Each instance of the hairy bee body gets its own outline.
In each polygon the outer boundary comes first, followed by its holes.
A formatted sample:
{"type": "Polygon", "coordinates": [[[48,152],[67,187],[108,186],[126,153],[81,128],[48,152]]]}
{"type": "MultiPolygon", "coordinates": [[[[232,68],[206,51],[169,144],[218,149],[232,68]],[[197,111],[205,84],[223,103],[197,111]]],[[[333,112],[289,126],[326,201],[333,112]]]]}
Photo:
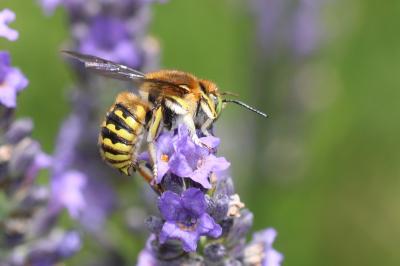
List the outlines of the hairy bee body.
{"type": "Polygon", "coordinates": [[[195,144],[205,146],[197,135],[196,130],[200,130],[205,136],[209,135],[208,131],[219,116],[226,103],[231,102],[240,105],[265,117],[265,114],[240,101],[235,100],[223,99],[222,95],[229,95],[229,93],[221,93],[215,83],[208,80],[200,79],[189,73],[175,70],[162,70],[145,74],[123,65],[94,56],[81,54],[70,51],[63,52],[83,62],[88,69],[108,77],[129,81],[136,85],[138,90],[136,95],[133,91],[120,93],[107,115],[101,127],[99,139],[100,151],[104,160],[124,174],[129,175],[140,166],[136,161],[137,153],[145,132],[148,151],[153,170],[153,177],[157,176],[156,150],[155,141],[162,130],[172,130],[182,123],[186,126],[192,139],[195,144]]]}
{"type": "Polygon", "coordinates": [[[147,104],[143,102],[134,94],[128,92],[124,92],[119,94],[115,102],[108,112],[104,121],[101,126],[99,137],[99,141],[100,151],[103,159],[113,167],[117,169],[124,174],[129,175],[136,169],[136,158],[139,144],[140,145],[146,123],[146,116],[149,109],[147,104]]]}

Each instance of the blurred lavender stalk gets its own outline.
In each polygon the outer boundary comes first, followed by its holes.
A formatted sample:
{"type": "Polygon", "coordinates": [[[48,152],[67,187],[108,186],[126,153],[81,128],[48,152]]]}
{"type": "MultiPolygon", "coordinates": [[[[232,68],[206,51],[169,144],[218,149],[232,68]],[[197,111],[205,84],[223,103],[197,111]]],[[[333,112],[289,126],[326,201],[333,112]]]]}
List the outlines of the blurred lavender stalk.
{"type": "MultiPolygon", "coordinates": [[[[12,67],[9,53],[5,51],[0,51],[0,188],[2,192],[0,196],[0,231],[2,235],[0,242],[0,265],[12,266],[33,265],[53,265],[71,256],[80,249],[80,238],[77,232],[71,231],[64,231],[53,223],[49,224],[45,218],[48,214],[49,188],[45,185],[38,185],[36,179],[41,169],[48,169],[53,161],[51,157],[42,151],[39,143],[31,138],[31,133],[33,129],[33,122],[27,118],[14,120],[13,115],[16,105],[16,99],[18,94],[27,87],[28,81],[18,68],[12,67]]],[[[18,39],[18,32],[5,25],[15,19],[15,14],[10,10],[6,9],[0,12],[0,36],[13,41],[18,39]]]]}
{"type": "MultiPolygon", "coordinates": [[[[99,131],[99,125],[104,118],[108,108],[113,102],[119,90],[124,89],[121,85],[84,71],[81,66],[75,62],[70,64],[78,79],[77,83],[71,94],[72,110],[60,129],[56,145],[54,157],[54,170],[52,174],[52,212],[57,213],[66,208],[71,216],[79,221],[83,228],[93,236],[103,251],[95,256],[99,263],[107,264],[102,257],[111,256],[123,260],[117,248],[118,243],[113,243],[112,237],[104,227],[107,217],[122,205],[116,196],[115,188],[120,184],[126,187],[127,179],[116,172],[104,163],[99,154],[97,142],[99,131]],[[121,89],[114,88],[117,84],[121,89]]],[[[45,12],[50,15],[59,5],[67,11],[71,39],[65,43],[63,49],[71,50],[94,55],[124,64],[139,70],[146,71],[154,69],[158,66],[158,55],[159,51],[158,42],[147,34],[147,29],[150,18],[150,4],[156,1],[146,0],[42,0],[40,2],[45,12]]],[[[143,231],[143,221],[136,221],[134,227],[140,224],[139,231],[143,231]]],[[[144,213],[147,211],[136,208],[135,213],[144,213]]],[[[110,263],[117,263],[112,258],[110,263]]]]}
{"type": "Polygon", "coordinates": [[[314,66],[313,60],[314,56],[320,49],[323,36],[322,31],[321,13],[326,1],[320,0],[281,1],[277,0],[253,0],[250,4],[255,17],[257,32],[255,42],[255,69],[252,87],[261,89],[254,90],[254,100],[259,101],[259,105],[268,105],[270,110],[280,110],[271,113],[274,122],[263,125],[256,124],[255,134],[254,138],[259,140],[255,146],[256,154],[262,157],[253,176],[259,176],[264,173],[273,178],[282,179],[282,177],[292,178],[301,175],[307,164],[307,155],[303,149],[301,140],[304,136],[308,116],[314,111],[318,111],[329,103],[324,95],[332,95],[325,92],[327,86],[320,87],[315,81],[321,73],[314,71],[321,66],[314,66]],[[264,137],[268,132],[269,138],[267,143],[264,137]],[[267,167],[263,162],[268,162],[267,167]],[[314,108],[318,105],[318,109],[314,108]]]}

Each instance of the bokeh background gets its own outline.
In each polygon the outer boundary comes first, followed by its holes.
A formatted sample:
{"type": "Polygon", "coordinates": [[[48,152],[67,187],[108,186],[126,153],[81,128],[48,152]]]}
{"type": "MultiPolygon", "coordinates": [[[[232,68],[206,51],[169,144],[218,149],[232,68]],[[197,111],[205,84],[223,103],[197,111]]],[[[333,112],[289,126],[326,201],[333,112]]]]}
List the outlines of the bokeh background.
{"type": "MultiPolygon", "coordinates": [[[[170,0],[167,4],[154,4],[151,33],[159,39],[162,50],[161,59],[162,67],[181,69],[215,81],[221,89],[239,93],[241,99],[270,114],[270,119],[263,119],[236,106],[229,106],[217,124],[216,132],[222,139],[221,153],[232,162],[232,174],[242,199],[255,215],[255,230],[270,226],[275,227],[279,233],[275,247],[285,255],[285,265],[400,265],[398,246],[400,242],[400,140],[400,89],[400,42],[399,27],[400,1],[388,0],[383,3],[371,0],[332,1],[324,0],[262,0],[250,1],[228,0],[204,0],[200,1],[170,0]]],[[[64,12],[61,8],[52,16],[46,18],[35,1],[19,0],[1,0],[0,8],[9,7],[17,13],[17,21],[11,25],[20,31],[20,40],[14,43],[0,41],[1,49],[11,50],[14,65],[19,66],[30,80],[30,86],[18,98],[18,116],[31,116],[35,123],[34,137],[40,141],[47,152],[52,152],[58,129],[69,108],[66,96],[74,78],[58,52],[60,46],[68,37],[64,12]]],[[[131,235],[119,243],[134,259],[141,243],[131,235]]],[[[72,260],[70,265],[80,265],[72,260]]]]}

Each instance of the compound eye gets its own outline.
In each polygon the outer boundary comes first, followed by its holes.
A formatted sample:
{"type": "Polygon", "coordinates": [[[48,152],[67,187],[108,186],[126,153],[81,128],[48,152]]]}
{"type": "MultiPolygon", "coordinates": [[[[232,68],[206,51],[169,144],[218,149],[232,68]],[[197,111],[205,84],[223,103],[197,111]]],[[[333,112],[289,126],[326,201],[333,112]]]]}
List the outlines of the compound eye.
{"type": "Polygon", "coordinates": [[[218,100],[216,96],[217,95],[211,94],[209,94],[209,96],[212,100],[214,103],[218,102],[218,100]]]}

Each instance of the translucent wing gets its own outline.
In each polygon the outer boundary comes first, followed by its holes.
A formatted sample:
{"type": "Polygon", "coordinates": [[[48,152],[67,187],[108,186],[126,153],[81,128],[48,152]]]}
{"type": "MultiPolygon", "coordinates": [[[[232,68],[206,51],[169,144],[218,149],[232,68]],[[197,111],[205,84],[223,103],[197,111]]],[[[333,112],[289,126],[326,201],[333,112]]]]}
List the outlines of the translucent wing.
{"type": "Polygon", "coordinates": [[[149,92],[155,92],[160,93],[166,95],[178,95],[182,96],[190,91],[186,88],[167,81],[162,80],[152,79],[146,78],[145,74],[124,65],[120,64],[104,59],[95,56],[83,54],[77,52],[64,50],[62,53],[83,62],[86,68],[101,75],[117,79],[130,81],[134,81],[139,85],[139,89],[149,92]]]}
{"type": "Polygon", "coordinates": [[[138,71],[121,64],[116,63],[111,61],[94,56],[90,55],[81,54],[77,52],[71,51],[61,51],[66,55],[79,60],[79,61],[83,62],[86,68],[95,72],[102,75],[117,79],[128,80],[142,80],[145,76],[144,74],[138,71]]]}

